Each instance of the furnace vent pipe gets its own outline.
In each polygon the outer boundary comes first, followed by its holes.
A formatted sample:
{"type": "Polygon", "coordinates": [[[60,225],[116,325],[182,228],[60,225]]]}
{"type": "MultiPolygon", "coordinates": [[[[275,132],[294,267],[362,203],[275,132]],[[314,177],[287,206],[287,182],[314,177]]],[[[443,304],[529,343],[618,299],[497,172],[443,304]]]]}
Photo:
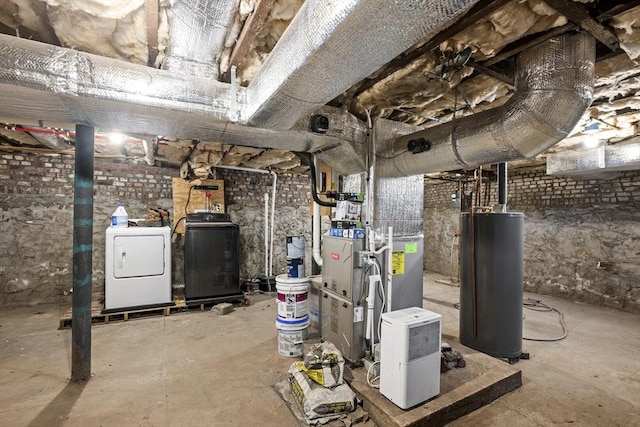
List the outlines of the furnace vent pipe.
{"type": "MultiPolygon", "coordinates": [[[[314,201],[313,206],[312,229],[312,255],[314,261],[318,267],[322,268],[323,264],[323,260],[321,252],[321,222],[320,205],[314,201]]],[[[317,173],[320,168],[320,161],[316,155],[314,157],[310,171],[312,177],[315,177],[317,183],[317,173]]],[[[318,189],[315,182],[312,186],[312,192],[318,189]]]]}
{"type": "Polygon", "coordinates": [[[391,152],[380,153],[378,159],[378,176],[388,177],[405,176],[444,171],[473,168],[483,165],[533,157],[564,139],[573,129],[593,100],[595,49],[595,39],[588,34],[574,33],[553,38],[520,54],[517,60],[514,94],[505,105],[444,124],[401,137],[394,143],[391,152]],[[411,141],[417,154],[413,154],[407,147],[411,141]]]}
{"type": "Polygon", "coordinates": [[[497,178],[498,182],[498,202],[502,207],[503,211],[506,211],[507,197],[507,162],[502,162],[498,164],[498,174],[497,178]]]}
{"type": "Polygon", "coordinates": [[[312,196],[315,203],[320,206],[327,207],[336,207],[336,202],[332,202],[326,201],[321,200],[317,192],[317,169],[315,163],[315,155],[313,159],[308,153],[295,153],[304,164],[308,166],[310,170],[311,190],[312,196]]]}

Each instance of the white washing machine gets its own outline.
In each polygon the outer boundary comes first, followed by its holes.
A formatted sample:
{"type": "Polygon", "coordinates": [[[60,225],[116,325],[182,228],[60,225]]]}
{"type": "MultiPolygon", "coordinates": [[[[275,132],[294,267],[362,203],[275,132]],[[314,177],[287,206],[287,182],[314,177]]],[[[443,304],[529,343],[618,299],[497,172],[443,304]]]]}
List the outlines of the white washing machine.
{"type": "Polygon", "coordinates": [[[105,270],[105,311],[125,308],[158,306],[172,304],[171,281],[171,254],[170,227],[109,227],[106,231],[105,270]]]}

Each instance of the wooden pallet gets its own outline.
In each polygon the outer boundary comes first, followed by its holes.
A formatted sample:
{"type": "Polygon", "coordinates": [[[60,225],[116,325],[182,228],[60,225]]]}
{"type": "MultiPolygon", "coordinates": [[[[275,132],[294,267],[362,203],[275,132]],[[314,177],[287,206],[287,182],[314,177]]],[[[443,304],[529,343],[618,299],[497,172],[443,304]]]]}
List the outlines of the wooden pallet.
{"type": "MultiPolygon", "coordinates": [[[[103,299],[97,294],[92,301],[91,318],[91,323],[109,323],[115,321],[127,321],[131,318],[135,318],[160,315],[167,316],[175,312],[186,312],[184,311],[199,309],[199,311],[204,311],[211,308],[216,303],[189,303],[182,299],[176,298],[174,305],[159,307],[126,310],[115,312],[103,313],[103,299]]],[[[72,310],[70,307],[63,315],[60,320],[59,329],[63,329],[70,328],[72,323],[72,310]]],[[[249,305],[249,299],[245,297],[242,304],[249,305]]]]}
{"type": "MultiPolygon", "coordinates": [[[[184,311],[188,309],[183,300],[179,300],[173,305],[167,306],[125,310],[116,312],[102,313],[102,303],[98,301],[92,301],[91,318],[91,323],[108,323],[114,321],[127,321],[131,318],[136,318],[148,316],[154,316],[161,315],[168,316],[172,313],[178,311],[184,311]]],[[[60,320],[59,329],[63,329],[70,328],[72,323],[72,308],[63,314],[60,320]]]]}

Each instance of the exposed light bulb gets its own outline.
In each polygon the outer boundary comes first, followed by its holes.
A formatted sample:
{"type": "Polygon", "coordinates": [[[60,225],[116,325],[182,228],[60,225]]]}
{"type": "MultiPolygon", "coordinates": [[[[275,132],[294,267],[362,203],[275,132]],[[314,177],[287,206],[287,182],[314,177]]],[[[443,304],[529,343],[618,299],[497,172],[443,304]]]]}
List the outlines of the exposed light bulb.
{"type": "Polygon", "coordinates": [[[601,145],[601,140],[594,136],[589,136],[584,142],[584,146],[589,149],[596,148],[601,145]]]}
{"type": "Polygon", "coordinates": [[[110,133],[109,135],[109,139],[113,144],[120,145],[124,142],[125,138],[125,135],[118,133],[110,133]]]}

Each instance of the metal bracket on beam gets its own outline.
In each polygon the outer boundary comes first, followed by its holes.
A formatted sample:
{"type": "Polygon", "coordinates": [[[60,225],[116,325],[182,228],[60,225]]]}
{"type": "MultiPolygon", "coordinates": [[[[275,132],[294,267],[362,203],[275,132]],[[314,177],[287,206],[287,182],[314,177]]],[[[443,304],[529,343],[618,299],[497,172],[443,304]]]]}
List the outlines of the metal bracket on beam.
{"type": "Polygon", "coordinates": [[[513,87],[514,85],[514,78],[513,73],[506,73],[502,71],[490,66],[486,66],[481,63],[476,62],[471,59],[465,64],[475,69],[475,70],[479,72],[487,75],[505,83],[513,87]]]}

